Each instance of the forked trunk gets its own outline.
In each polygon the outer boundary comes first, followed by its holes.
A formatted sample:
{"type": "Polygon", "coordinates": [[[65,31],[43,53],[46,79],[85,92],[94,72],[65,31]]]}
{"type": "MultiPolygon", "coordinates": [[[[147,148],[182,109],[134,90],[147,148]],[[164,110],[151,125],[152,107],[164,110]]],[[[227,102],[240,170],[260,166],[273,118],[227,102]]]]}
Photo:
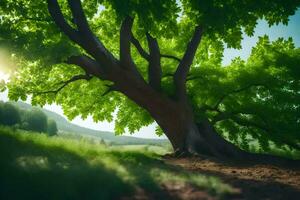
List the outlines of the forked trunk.
{"type": "Polygon", "coordinates": [[[202,123],[196,123],[194,117],[193,111],[188,103],[181,103],[175,100],[170,99],[147,85],[141,79],[136,82],[132,82],[132,78],[124,73],[120,82],[126,81],[128,85],[122,84],[116,86],[128,97],[140,106],[147,110],[162,129],[172,144],[175,154],[179,156],[189,154],[198,155],[207,155],[215,157],[224,158],[250,160],[269,160],[274,158],[272,156],[252,154],[242,150],[233,144],[227,141],[215,131],[214,127],[211,124],[208,119],[200,121],[202,123]]]}
{"type": "Polygon", "coordinates": [[[164,97],[151,90],[145,89],[143,92],[143,96],[139,95],[135,96],[133,92],[126,94],[137,103],[148,111],[162,129],[172,144],[175,154],[204,154],[219,157],[230,157],[234,158],[243,156],[244,152],[234,145],[227,141],[216,132],[208,120],[204,121],[200,124],[196,124],[194,118],[193,113],[189,105],[177,102],[164,97]]]}

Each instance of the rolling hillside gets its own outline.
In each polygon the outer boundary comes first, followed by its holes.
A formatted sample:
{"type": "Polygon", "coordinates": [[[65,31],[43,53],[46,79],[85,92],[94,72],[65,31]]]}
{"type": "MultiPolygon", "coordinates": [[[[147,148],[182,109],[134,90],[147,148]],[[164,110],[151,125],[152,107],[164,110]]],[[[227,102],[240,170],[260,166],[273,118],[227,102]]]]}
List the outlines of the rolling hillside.
{"type": "MultiPolygon", "coordinates": [[[[68,133],[69,134],[74,134],[83,136],[87,136],[108,141],[113,144],[116,145],[144,144],[155,145],[162,145],[169,144],[169,141],[165,139],[146,139],[128,136],[116,136],[114,133],[90,129],[86,128],[70,123],[67,119],[60,115],[54,112],[44,109],[42,109],[47,116],[52,119],[56,121],[59,131],[68,133]]],[[[29,104],[22,102],[18,101],[20,102],[11,102],[14,104],[18,106],[19,108],[24,109],[29,109],[33,107],[29,104]]]]}
{"type": "Polygon", "coordinates": [[[62,200],[80,200],[85,199],[96,200],[103,199],[107,200],[126,199],[135,200],[142,199],[187,199],[185,198],[177,198],[178,194],[185,194],[190,191],[202,192],[205,196],[220,197],[225,195],[229,195],[234,192],[233,187],[213,176],[181,170],[182,168],[166,163],[161,159],[161,155],[164,155],[164,148],[156,146],[151,148],[128,149],[129,146],[105,146],[101,144],[91,144],[85,141],[74,140],[70,138],[52,137],[42,134],[20,130],[14,130],[8,127],[0,127],[0,199],[15,200],[25,199],[62,200]],[[169,194],[171,194],[175,197],[171,198],[169,194]]]}

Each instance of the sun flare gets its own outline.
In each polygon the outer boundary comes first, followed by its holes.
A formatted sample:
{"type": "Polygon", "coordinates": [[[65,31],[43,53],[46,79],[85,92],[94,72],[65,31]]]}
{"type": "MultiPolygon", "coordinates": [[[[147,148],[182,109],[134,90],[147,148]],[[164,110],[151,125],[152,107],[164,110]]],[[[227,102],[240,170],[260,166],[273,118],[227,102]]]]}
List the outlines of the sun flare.
{"type": "Polygon", "coordinates": [[[13,66],[14,66],[12,61],[11,56],[5,49],[0,49],[0,80],[8,81],[10,72],[13,70],[13,66]]]}
{"type": "MultiPolygon", "coordinates": [[[[0,72],[0,81],[4,80],[5,82],[9,80],[9,75],[1,71],[0,72]]],[[[1,70],[1,65],[0,68],[1,70]]]]}

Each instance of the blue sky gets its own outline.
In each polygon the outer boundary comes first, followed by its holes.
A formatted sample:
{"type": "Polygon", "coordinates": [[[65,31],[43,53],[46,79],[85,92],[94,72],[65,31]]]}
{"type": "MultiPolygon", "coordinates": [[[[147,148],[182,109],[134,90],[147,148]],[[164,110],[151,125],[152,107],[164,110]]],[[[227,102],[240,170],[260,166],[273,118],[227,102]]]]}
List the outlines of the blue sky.
{"type": "MultiPolygon", "coordinates": [[[[266,21],[260,20],[255,30],[255,33],[253,37],[249,37],[245,35],[242,43],[242,49],[240,50],[230,49],[226,49],[224,53],[224,58],[223,62],[225,65],[230,63],[231,59],[235,58],[235,57],[239,56],[243,59],[247,59],[251,52],[251,48],[255,45],[258,40],[258,36],[269,35],[271,40],[275,40],[279,37],[287,38],[292,37],[295,43],[296,47],[300,47],[300,8],[293,17],[291,15],[288,26],[282,25],[282,24],[275,26],[269,27],[266,21]]],[[[94,129],[113,132],[114,124],[106,122],[96,123],[93,122],[92,118],[90,118],[83,120],[78,117],[72,121],[72,122],[78,125],[94,129]]],[[[154,134],[155,126],[151,124],[151,126],[143,128],[138,132],[133,135],[133,136],[145,138],[156,138],[158,137],[154,134]]],[[[48,105],[44,108],[63,115],[63,113],[60,107],[56,105],[48,105]]],[[[0,93],[0,100],[7,101],[7,92],[3,93],[0,93]]],[[[4,78],[4,74],[0,71],[0,80],[4,78]]]]}
{"type": "Polygon", "coordinates": [[[254,36],[252,37],[248,37],[248,36],[244,34],[242,44],[242,48],[241,50],[231,49],[226,49],[224,53],[224,57],[223,62],[225,64],[229,64],[232,59],[238,56],[239,56],[244,59],[247,59],[251,52],[251,48],[255,45],[258,40],[258,36],[268,35],[271,40],[275,40],[280,37],[282,37],[286,39],[290,37],[292,37],[296,46],[296,47],[300,47],[300,10],[299,8],[295,15],[290,17],[289,23],[288,26],[282,25],[284,24],[279,24],[278,26],[274,26],[270,27],[269,26],[266,21],[262,20],[258,21],[257,27],[256,27],[254,36]]]}

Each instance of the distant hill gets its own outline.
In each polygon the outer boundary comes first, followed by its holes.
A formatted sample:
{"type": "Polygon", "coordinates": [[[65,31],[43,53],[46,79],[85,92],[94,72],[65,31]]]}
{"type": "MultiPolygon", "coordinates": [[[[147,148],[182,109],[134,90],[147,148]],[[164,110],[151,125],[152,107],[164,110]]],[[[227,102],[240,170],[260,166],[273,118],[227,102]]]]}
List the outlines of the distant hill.
{"type": "MultiPolygon", "coordinates": [[[[114,134],[115,133],[96,130],[91,129],[82,127],[71,123],[67,119],[60,115],[54,112],[41,108],[46,115],[50,118],[56,121],[59,131],[66,132],[70,134],[74,134],[83,136],[87,136],[105,140],[117,145],[143,144],[156,145],[162,145],[167,144],[170,142],[168,140],[164,139],[146,139],[129,136],[117,136],[114,134]]],[[[20,102],[11,102],[15,105],[22,109],[31,109],[32,107],[31,105],[23,102],[18,101],[20,102]]]]}

